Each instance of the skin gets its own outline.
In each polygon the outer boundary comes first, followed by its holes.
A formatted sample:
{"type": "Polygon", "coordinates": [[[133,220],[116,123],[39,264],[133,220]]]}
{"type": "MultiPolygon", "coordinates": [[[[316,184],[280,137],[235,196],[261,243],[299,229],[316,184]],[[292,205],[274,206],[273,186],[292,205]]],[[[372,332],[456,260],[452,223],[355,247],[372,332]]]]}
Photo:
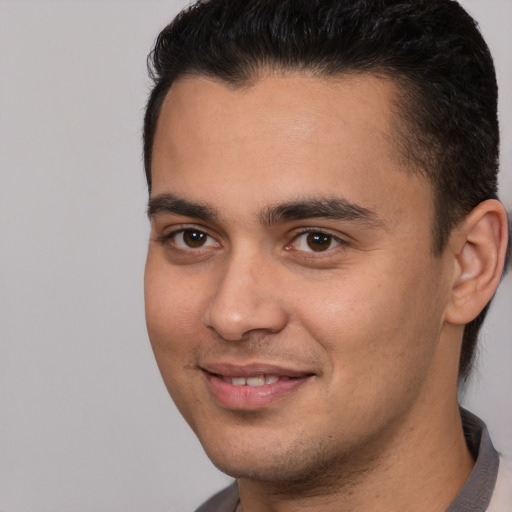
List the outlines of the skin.
{"type": "Polygon", "coordinates": [[[156,359],[170,394],[213,462],[223,471],[239,479],[242,507],[247,512],[270,510],[445,510],[467,479],[473,464],[464,441],[457,407],[457,368],[463,324],[482,304],[473,305],[467,281],[482,270],[478,249],[465,249],[472,226],[485,217],[482,233],[503,236],[503,226],[486,210],[456,231],[443,255],[435,256],[432,250],[433,193],[428,182],[408,169],[394,146],[392,104],[398,94],[391,81],[364,75],[327,80],[292,73],[280,76],[263,76],[248,88],[234,89],[203,77],[185,77],[174,83],[163,105],[154,142],[150,212],[152,230],[145,275],[146,322],[156,359]],[[212,392],[205,368],[221,363],[233,368],[280,366],[307,376],[293,390],[264,405],[228,406],[212,392]],[[345,206],[340,213],[318,217],[289,207],[299,202],[314,206],[320,202],[345,206]]]}

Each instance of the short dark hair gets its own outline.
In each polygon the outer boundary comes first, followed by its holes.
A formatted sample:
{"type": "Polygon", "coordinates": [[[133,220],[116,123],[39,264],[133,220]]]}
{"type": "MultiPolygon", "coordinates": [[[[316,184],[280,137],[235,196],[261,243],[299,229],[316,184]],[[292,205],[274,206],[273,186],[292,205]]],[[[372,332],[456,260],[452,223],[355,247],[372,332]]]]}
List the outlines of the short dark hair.
{"type": "MultiPolygon", "coordinates": [[[[161,33],[148,59],[148,66],[154,85],[147,104],[144,122],[144,161],[148,187],[151,192],[151,162],[153,141],[162,104],[174,80],[188,74],[207,76],[235,87],[248,86],[266,71],[300,71],[322,76],[338,76],[351,73],[367,73],[392,79],[398,86],[400,92],[395,107],[396,119],[396,144],[412,169],[424,175],[432,185],[435,197],[435,218],[433,222],[433,250],[438,256],[442,252],[452,228],[480,202],[497,196],[497,179],[499,152],[499,129],[497,115],[497,87],[494,66],[490,52],[474,21],[457,2],[450,0],[201,0],[180,13],[161,33]]],[[[478,332],[488,310],[488,304],[477,318],[465,326],[459,366],[459,379],[465,381],[473,363],[478,332]]]]}

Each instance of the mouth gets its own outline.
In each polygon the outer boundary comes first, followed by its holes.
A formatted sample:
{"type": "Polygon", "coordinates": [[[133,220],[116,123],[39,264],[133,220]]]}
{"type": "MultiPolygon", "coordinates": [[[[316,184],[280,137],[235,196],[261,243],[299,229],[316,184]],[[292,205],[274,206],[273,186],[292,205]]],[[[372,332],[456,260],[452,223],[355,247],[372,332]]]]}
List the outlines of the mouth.
{"type": "Polygon", "coordinates": [[[216,402],[224,408],[235,410],[258,410],[268,407],[275,402],[295,393],[305,384],[315,376],[313,373],[267,365],[250,365],[240,366],[221,364],[215,364],[201,368],[206,378],[207,385],[211,395],[216,402]]]}
{"type": "Polygon", "coordinates": [[[235,386],[251,386],[256,387],[273,384],[279,381],[287,381],[291,378],[287,376],[269,375],[262,374],[249,377],[231,377],[227,376],[215,375],[216,376],[223,379],[224,382],[229,383],[235,386]]]}

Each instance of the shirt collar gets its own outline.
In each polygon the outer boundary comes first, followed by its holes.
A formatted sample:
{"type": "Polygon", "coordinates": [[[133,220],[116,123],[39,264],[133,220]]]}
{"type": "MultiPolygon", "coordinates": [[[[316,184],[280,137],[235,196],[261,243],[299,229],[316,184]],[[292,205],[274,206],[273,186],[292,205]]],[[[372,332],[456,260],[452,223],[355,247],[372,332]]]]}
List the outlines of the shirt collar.
{"type": "Polygon", "coordinates": [[[475,464],[467,481],[446,512],[466,512],[470,510],[474,512],[485,512],[491,499],[497,477],[499,462],[499,457],[491,441],[487,427],[483,421],[465,409],[460,408],[465,438],[469,449],[475,460],[475,464]]]}

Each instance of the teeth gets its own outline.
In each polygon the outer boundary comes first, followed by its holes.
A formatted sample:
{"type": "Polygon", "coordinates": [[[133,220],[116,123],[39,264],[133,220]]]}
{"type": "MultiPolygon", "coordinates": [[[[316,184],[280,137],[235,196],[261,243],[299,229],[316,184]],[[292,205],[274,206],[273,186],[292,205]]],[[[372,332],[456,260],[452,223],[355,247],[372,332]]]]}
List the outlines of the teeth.
{"type": "Polygon", "coordinates": [[[252,386],[261,386],[265,384],[265,378],[262,374],[261,376],[256,376],[247,378],[247,385],[252,386]]]}
{"type": "Polygon", "coordinates": [[[281,377],[273,375],[257,375],[259,376],[246,377],[248,378],[240,377],[230,377],[224,376],[223,379],[226,382],[231,384],[235,386],[242,386],[246,385],[251,386],[260,386],[272,384],[277,382],[281,379],[282,380],[289,380],[289,377],[281,377]]]}

